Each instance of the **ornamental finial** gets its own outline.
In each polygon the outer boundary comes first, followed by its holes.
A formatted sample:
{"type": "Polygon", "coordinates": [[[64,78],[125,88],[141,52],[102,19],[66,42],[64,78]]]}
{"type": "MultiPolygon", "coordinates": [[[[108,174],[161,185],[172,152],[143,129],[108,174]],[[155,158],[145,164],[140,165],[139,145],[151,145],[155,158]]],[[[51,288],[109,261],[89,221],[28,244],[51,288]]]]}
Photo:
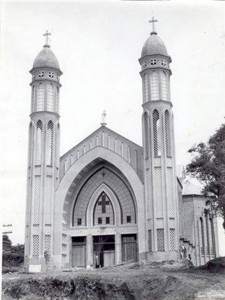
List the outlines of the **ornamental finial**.
{"type": "Polygon", "coordinates": [[[158,33],[155,31],[155,23],[159,21],[153,18],[155,17],[152,17],[152,20],[149,20],[149,23],[152,23],[152,30],[151,35],[156,34],[158,33]]]}
{"type": "Polygon", "coordinates": [[[106,111],[105,109],[101,115],[102,116],[102,120],[101,124],[102,126],[106,126],[107,125],[106,120],[106,111]]]}
{"type": "Polygon", "coordinates": [[[46,39],[44,47],[50,47],[49,42],[49,36],[51,35],[50,31],[49,33],[47,29],[46,31],[47,32],[42,35],[46,37],[46,39]]]}

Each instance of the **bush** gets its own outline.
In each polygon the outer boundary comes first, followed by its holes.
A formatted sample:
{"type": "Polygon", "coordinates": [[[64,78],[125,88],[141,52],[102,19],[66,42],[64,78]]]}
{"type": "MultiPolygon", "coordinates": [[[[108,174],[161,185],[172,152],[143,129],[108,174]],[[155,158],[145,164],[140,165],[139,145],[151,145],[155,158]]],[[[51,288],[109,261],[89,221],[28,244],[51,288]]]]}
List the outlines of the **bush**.
{"type": "Polygon", "coordinates": [[[7,270],[7,268],[15,267],[20,267],[23,265],[24,261],[24,244],[18,244],[14,246],[12,246],[12,244],[8,236],[4,235],[3,236],[3,245],[2,262],[2,266],[6,268],[5,270],[7,270]]]}

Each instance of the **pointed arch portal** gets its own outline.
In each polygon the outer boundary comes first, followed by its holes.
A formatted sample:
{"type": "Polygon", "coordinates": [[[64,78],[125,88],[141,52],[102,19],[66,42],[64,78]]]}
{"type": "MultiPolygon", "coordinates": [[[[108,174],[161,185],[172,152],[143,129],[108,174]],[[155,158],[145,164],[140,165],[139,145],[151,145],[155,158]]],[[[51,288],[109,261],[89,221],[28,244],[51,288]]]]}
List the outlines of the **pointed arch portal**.
{"type": "Polygon", "coordinates": [[[141,211],[143,203],[137,204],[139,199],[143,199],[142,194],[142,185],[135,172],[130,165],[126,162],[126,166],[120,160],[119,156],[114,157],[118,161],[112,161],[114,154],[110,153],[111,162],[104,157],[106,150],[104,149],[104,155],[94,158],[96,148],[86,153],[80,160],[86,159],[86,163],[82,169],[78,161],[75,169],[76,174],[68,185],[68,174],[65,175],[60,184],[57,192],[56,205],[61,205],[62,223],[61,222],[62,240],[61,252],[62,258],[62,265],[66,267],[104,266],[108,266],[120,263],[123,261],[133,260],[137,260],[137,242],[138,238],[137,233],[138,223],[143,222],[138,219],[138,215],[141,211]],[[92,151],[92,159],[87,165],[88,157],[92,151]],[[58,197],[64,191],[64,201],[58,197]],[[138,179],[136,185],[131,181],[138,179]]]}

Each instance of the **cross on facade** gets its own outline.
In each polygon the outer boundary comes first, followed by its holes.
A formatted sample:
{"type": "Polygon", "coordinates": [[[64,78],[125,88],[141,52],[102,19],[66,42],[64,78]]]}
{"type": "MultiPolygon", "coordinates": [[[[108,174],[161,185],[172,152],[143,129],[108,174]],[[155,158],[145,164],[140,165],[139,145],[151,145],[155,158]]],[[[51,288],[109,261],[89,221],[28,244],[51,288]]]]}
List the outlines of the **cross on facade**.
{"type": "Polygon", "coordinates": [[[153,18],[155,17],[152,17],[152,20],[149,20],[149,23],[152,23],[152,33],[156,33],[155,28],[155,23],[159,21],[153,18]]]}
{"type": "Polygon", "coordinates": [[[49,46],[49,36],[51,35],[50,31],[49,33],[47,29],[46,31],[47,32],[42,35],[46,37],[46,41],[45,44],[47,46],[49,46]]]}
{"type": "Polygon", "coordinates": [[[103,193],[101,197],[101,201],[97,202],[99,203],[97,204],[102,206],[102,213],[106,213],[106,205],[109,205],[109,201],[106,200],[106,195],[103,193]]]}

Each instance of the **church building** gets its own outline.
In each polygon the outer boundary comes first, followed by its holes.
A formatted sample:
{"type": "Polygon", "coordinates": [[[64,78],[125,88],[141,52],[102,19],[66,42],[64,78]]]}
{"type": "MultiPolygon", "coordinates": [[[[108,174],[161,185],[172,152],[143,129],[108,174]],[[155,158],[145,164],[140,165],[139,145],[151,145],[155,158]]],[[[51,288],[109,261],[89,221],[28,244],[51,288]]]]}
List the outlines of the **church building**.
{"type": "Polygon", "coordinates": [[[35,59],[31,70],[32,80],[30,85],[32,90],[29,132],[29,143],[27,183],[25,250],[25,264],[28,270],[46,271],[46,267],[58,270],[82,267],[108,267],[132,261],[151,261],[176,260],[186,256],[197,266],[218,255],[217,229],[214,216],[207,206],[205,199],[199,191],[197,195],[190,188],[185,190],[186,195],[182,196],[183,183],[188,184],[184,179],[178,179],[176,169],[173,114],[170,93],[171,59],[163,42],[154,29],[154,18],[152,18],[153,29],[143,46],[140,59],[140,77],[143,89],[143,97],[142,129],[143,145],[140,146],[107,127],[104,118],[100,127],[78,144],[61,156],[59,152],[60,140],[59,105],[62,72],[57,59],[52,51],[48,42],[48,32],[46,32],[46,43],[35,59]]]}

